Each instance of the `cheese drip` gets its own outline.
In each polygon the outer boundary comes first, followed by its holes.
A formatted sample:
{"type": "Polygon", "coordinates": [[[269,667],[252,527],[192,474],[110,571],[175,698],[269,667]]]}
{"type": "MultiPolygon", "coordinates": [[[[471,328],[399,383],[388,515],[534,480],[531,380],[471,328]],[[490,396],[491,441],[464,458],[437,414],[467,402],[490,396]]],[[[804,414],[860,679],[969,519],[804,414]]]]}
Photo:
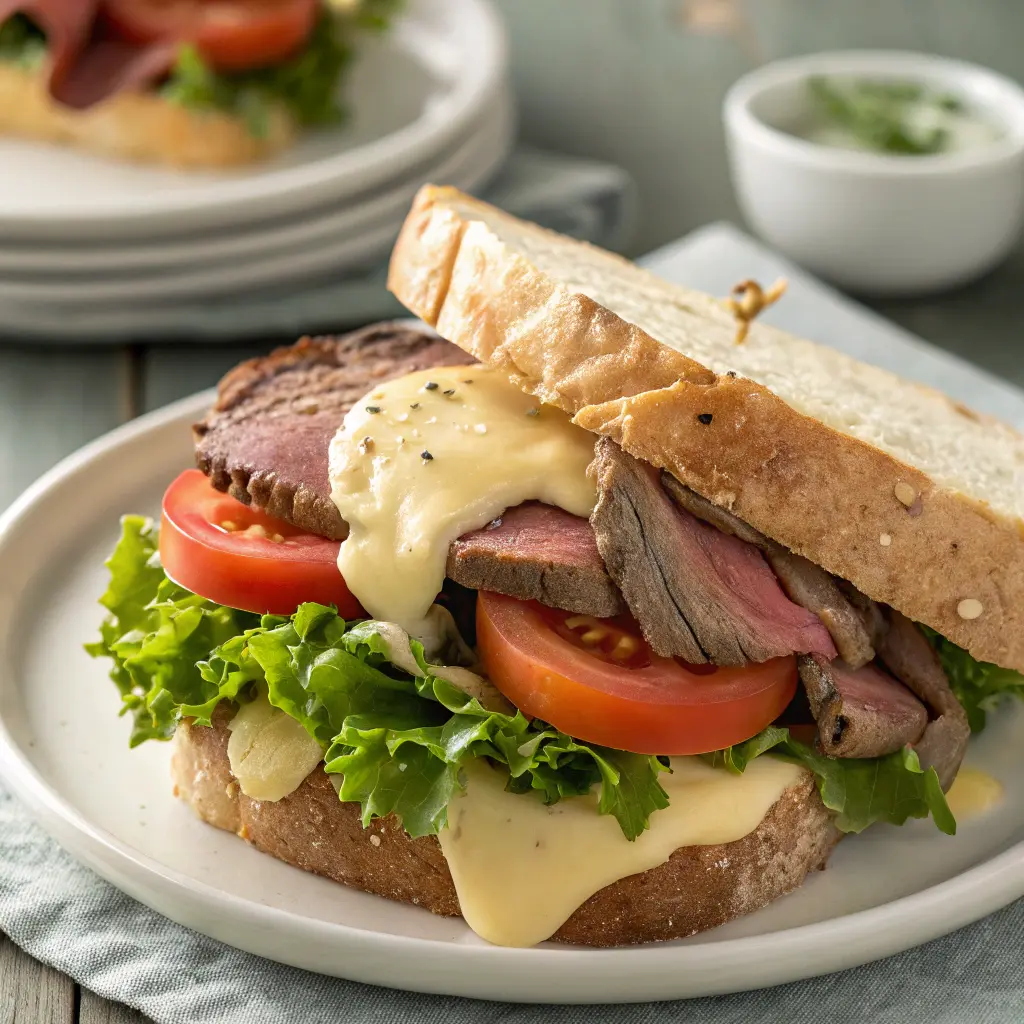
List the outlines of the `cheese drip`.
{"type": "Polygon", "coordinates": [[[1004,799],[1004,790],[1000,781],[981,770],[968,766],[962,766],[946,796],[950,810],[958,822],[987,813],[999,804],[1004,799]]]}
{"type": "Polygon", "coordinates": [[[300,723],[270,703],[262,691],[255,699],[242,705],[228,726],[230,733],[227,750],[231,771],[245,795],[256,800],[276,801],[293,793],[324,757],[320,745],[306,731],[300,723]]]}
{"type": "Polygon", "coordinates": [[[542,405],[510,383],[505,375],[480,366],[461,366],[420,371],[381,385],[353,406],[330,445],[330,476],[333,500],[351,532],[340,548],[338,567],[352,592],[372,617],[396,623],[415,636],[421,632],[425,615],[443,584],[448,548],[459,536],[485,525],[507,509],[532,498],[588,517],[596,500],[595,486],[585,474],[594,453],[594,435],[573,425],[562,411],[542,405]]]}
{"type": "Polygon", "coordinates": [[[527,947],[549,938],[591,896],[614,881],[662,865],[678,847],[730,843],[752,833],[785,790],[801,780],[802,768],[765,755],[752,761],[741,776],[711,767],[698,758],[672,758],[673,773],[660,776],[671,803],[651,816],[651,827],[632,843],[625,839],[615,818],[597,812],[597,796],[569,798],[548,807],[533,796],[505,792],[505,776],[480,759],[467,765],[467,791],[453,800],[448,809],[448,826],[438,835],[466,921],[479,936],[497,945],[527,947]]]}

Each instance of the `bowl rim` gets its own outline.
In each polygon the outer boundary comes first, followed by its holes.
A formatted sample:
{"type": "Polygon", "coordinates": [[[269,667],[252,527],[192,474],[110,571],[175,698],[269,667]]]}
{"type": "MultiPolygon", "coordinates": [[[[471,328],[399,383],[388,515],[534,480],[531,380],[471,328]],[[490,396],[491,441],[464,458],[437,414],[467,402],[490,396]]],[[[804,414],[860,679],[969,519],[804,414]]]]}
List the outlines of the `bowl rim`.
{"type": "Polygon", "coordinates": [[[756,143],[784,159],[820,169],[893,177],[923,177],[992,168],[1002,163],[1018,162],[1024,154],[1024,88],[1008,77],[978,64],[914,51],[878,49],[853,49],[822,52],[772,61],[742,76],[729,88],[723,103],[723,116],[730,136],[756,143]],[[806,80],[815,75],[865,73],[944,82],[956,93],[985,93],[984,102],[1006,134],[988,144],[959,151],[925,155],[904,155],[845,149],[806,140],[762,120],[753,110],[755,102],[774,88],[806,80]]]}

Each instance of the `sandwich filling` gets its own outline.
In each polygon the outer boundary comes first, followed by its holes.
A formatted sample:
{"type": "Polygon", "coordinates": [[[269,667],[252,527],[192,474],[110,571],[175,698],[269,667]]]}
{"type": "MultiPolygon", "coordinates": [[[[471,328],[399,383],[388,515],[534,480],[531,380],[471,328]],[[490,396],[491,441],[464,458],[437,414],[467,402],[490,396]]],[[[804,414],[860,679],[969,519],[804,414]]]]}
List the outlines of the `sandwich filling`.
{"type": "Polygon", "coordinates": [[[931,816],[942,832],[956,829],[946,799],[969,738],[999,695],[1024,690],[1024,678],[971,656],[790,552],[670,477],[581,428],[432,336],[384,326],[349,342],[306,342],[229,374],[214,413],[197,428],[198,460],[214,487],[192,470],[167,490],[162,525],[126,516],[103,603],[110,613],[92,653],[114,659],[112,676],[134,721],[131,743],[172,737],[182,719],[208,726],[221,701],[237,705],[227,754],[242,791],[255,800],[283,800],[321,762],[343,801],[358,804],[363,824],[392,815],[411,837],[438,836],[469,925],[490,941],[523,946],[546,938],[603,885],[663,863],[680,847],[733,842],[753,832],[785,791],[811,775],[838,831],[931,816]],[[519,878],[543,898],[521,901],[519,878]]]}
{"type": "Polygon", "coordinates": [[[360,35],[385,28],[398,6],[397,0],[366,0],[344,4],[315,0],[273,0],[268,4],[234,0],[213,4],[160,4],[145,0],[0,0],[0,64],[45,74],[48,96],[66,108],[85,111],[127,90],[154,91],[171,102],[196,111],[215,111],[243,120],[255,137],[265,137],[275,116],[284,111],[296,126],[316,126],[338,121],[345,115],[338,98],[339,84],[354,60],[360,35]]]}

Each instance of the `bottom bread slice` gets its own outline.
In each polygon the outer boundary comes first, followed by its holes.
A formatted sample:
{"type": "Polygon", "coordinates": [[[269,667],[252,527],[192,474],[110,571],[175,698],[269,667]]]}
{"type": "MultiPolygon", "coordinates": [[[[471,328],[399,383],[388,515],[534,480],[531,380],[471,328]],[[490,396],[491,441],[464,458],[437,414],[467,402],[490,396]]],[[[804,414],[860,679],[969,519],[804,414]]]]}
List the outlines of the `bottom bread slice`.
{"type": "MultiPolygon", "coordinates": [[[[180,723],[172,763],[176,791],[206,823],[237,834],[259,850],[295,866],[367,892],[416,905],[440,915],[457,916],[460,912],[454,883],[436,837],[410,838],[393,817],[379,819],[363,829],[358,804],[341,802],[322,767],[315,769],[293,793],[276,802],[253,800],[242,794],[231,772],[227,754],[229,705],[221,704],[210,727],[180,723]]],[[[728,844],[679,848],[663,865],[607,885],[578,908],[553,937],[556,941],[593,946],[613,946],[679,938],[714,927],[759,908],[799,886],[809,872],[823,867],[839,836],[809,774],[799,783],[786,790],[752,834],[728,844]]]]}
{"type": "Polygon", "coordinates": [[[74,110],[61,106],[49,97],[42,71],[24,69],[15,64],[0,62],[0,134],[65,144],[125,160],[160,164],[187,169],[220,168],[246,165],[283,149],[294,137],[294,124],[283,110],[272,112],[266,131],[257,138],[242,120],[217,111],[194,111],[171,102],[152,92],[123,92],[87,110],[74,110]]]}

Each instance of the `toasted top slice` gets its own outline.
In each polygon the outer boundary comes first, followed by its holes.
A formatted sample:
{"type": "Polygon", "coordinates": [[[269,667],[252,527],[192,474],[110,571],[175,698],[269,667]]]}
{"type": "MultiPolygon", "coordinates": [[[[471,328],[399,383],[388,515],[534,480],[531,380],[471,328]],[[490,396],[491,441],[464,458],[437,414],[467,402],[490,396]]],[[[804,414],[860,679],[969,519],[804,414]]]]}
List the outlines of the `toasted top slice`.
{"type": "Polygon", "coordinates": [[[615,439],[631,454],[668,470],[703,496],[729,509],[765,534],[965,647],[977,658],[1024,671],[1024,438],[1009,427],[967,409],[942,394],[769,326],[753,324],[744,343],[737,344],[737,321],[724,301],[668,283],[614,255],[518,220],[455,190],[425,186],[414,203],[392,257],[388,286],[407,307],[476,358],[504,370],[525,390],[569,412],[581,426],[615,439]]]}

